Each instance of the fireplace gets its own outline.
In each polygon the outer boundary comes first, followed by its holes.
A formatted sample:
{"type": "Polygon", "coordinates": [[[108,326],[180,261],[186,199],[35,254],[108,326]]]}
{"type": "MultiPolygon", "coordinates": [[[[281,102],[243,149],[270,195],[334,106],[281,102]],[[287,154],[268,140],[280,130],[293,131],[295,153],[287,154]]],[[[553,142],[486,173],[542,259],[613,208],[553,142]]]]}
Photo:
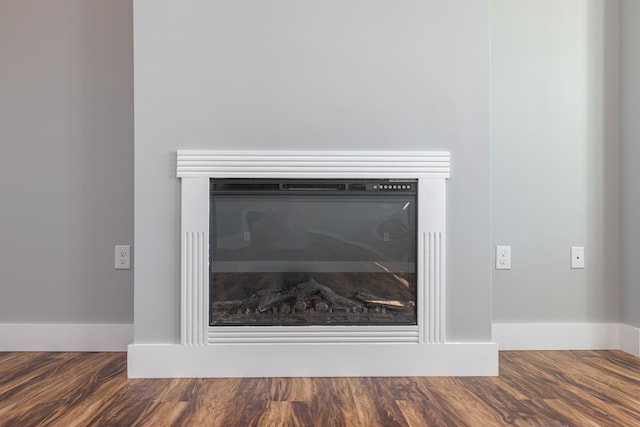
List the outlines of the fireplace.
{"type": "MultiPolygon", "coordinates": [[[[446,182],[449,177],[449,152],[182,150],[177,152],[177,175],[181,183],[180,257],[181,275],[179,282],[180,315],[179,343],[137,343],[129,347],[128,360],[130,377],[225,377],[497,375],[497,345],[485,342],[452,342],[447,339],[446,232],[446,182]],[[270,284],[250,285],[239,295],[216,297],[217,268],[236,284],[243,282],[237,274],[268,272],[278,277],[270,284]],[[379,279],[375,289],[332,283],[331,275],[368,277],[363,271],[377,276],[386,268],[396,282],[387,291],[379,279]],[[354,201],[353,209],[364,219],[346,232],[326,216],[345,216],[345,211],[335,207],[333,200],[344,200],[343,189],[354,201]],[[255,298],[244,310],[250,317],[239,319],[209,312],[217,302],[227,303],[255,298]],[[225,184],[275,185],[270,192],[258,205],[237,188],[226,194],[225,184]],[[301,223],[281,222],[289,214],[268,216],[279,209],[291,212],[309,208],[298,201],[322,198],[301,223]],[[252,252],[251,243],[261,246],[258,257],[236,259],[237,251],[252,252]],[[315,256],[316,246],[325,243],[343,250],[315,256]],[[212,204],[212,181],[222,184],[219,201],[212,204]],[[277,238],[291,231],[294,239],[283,245],[277,238]],[[280,300],[274,305],[259,299],[266,295],[280,300]],[[225,198],[235,197],[242,202],[230,207],[225,198]],[[295,250],[304,255],[297,258],[290,253],[295,250]],[[211,239],[222,239],[211,248],[211,239]],[[271,232],[276,239],[263,239],[271,232]],[[389,210],[383,213],[387,199],[389,210]]],[[[238,314],[239,305],[229,312],[238,314]]]]}
{"type": "Polygon", "coordinates": [[[416,252],[417,180],[363,179],[358,180],[320,179],[214,179],[210,183],[209,282],[209,326],[402,325],[417,325],[417,276],[416,252]]]}

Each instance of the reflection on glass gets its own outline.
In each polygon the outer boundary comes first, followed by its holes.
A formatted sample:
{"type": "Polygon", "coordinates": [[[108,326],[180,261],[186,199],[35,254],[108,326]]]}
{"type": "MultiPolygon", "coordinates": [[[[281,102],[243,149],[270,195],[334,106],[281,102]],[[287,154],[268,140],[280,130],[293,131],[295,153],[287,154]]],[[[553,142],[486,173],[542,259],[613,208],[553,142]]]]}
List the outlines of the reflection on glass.
{"type": "Polygon", "coordinates": [[[210,325],[403,324],[415,324],[416,278],[415,195],[353,196],[215,195],[211,205],[211,260],[210,325]]]}

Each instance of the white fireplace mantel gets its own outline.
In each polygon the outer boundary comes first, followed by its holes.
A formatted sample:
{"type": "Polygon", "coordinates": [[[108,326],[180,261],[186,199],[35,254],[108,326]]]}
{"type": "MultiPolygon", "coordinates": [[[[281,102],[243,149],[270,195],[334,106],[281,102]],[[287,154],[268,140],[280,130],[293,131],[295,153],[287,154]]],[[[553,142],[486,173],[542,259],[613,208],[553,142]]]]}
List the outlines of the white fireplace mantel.
{"type": "Polygon", "coordinates": [[[263,151],[179,150],[177,154],[177,177],[181,179],[181,344],[135,344],[129,347],[129,376],[137,377],[385,376],[458,375],[497,375],[497,347],[492,343],[451,343],[446,340],[446,308],[448,304],[445,279],[446,265],[446,180],[450,174],[450,157],[448,152],[363,151],[263,151]],[[208,326],[209,278],[209,200],[211,178],[313,178],[414,179],[418,181],[417,326],[208,326]]]}

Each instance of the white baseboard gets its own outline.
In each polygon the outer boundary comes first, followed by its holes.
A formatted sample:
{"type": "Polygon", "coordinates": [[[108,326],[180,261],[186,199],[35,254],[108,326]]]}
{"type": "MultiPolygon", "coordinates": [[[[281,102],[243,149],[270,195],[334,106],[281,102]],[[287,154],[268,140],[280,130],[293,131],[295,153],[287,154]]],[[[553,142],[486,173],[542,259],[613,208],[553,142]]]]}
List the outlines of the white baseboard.
{"type": "MultiPolygon", "coordinates": [[[[613,323],[596,324],[586,323],[537,324],[495,323],[493,327],[493,340],[500,350],[578,350],[619,349],[636,356],[640,357],[640,329],[625,324],[613,323]]],[[[133,341],[133,324],[0,324],[0,351],[111,351],[124,352],[133,341]]],[[[174,350],[172,345],[151,346],[132,345],[129,350],[146,352],[147,347],[160,347],[167,351],[169,346],[174,350]]]]}
{"type": "Polygon", "coordinates": [[[0,351],[19,351],[82,352],[123,352],[127,350],[127,346],[133,341],[133,324],[0,324],[0,351]]]}
{"type": "Polygon", "coordinates": [[[398,344],[369,344],[223,344],[196,346],[173,344],[134,344],[129,346],[128,357],[128,377],[134,378],[219,377],[345,377],[370,376],[498,376],[498,351],[496,343],[472,343],[421,345],[404,343],[398,344]]]}
{"type": "Polygon", "coordinates": [[[634,355],[640,357],[640,328],[636,328],[625,324],[621,324],[620,331],[620,349],[624,351],[634,355]]]}
{"type": "Polygon", "coordinates": [[[494,342],[498,344],[500,350],[594,350],[619,349],[640,357],[640,330],[624,324],[614,323],[494,323],[492,329],[494,342]]]}

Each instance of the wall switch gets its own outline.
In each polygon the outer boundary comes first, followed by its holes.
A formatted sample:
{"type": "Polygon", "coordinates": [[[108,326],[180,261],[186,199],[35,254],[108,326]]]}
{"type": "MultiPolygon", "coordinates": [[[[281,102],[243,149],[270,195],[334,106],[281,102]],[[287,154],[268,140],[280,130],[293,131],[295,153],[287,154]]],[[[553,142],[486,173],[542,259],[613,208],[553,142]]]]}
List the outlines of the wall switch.
{"type": "Polygon", "coordinates": [[[115,269],[130,269],[130,245],[115,245],[115,269]]]}
{"type": "Polygon", "coordinates": [[[585,268],[584,259],[584,247],[571,247],[571,268],[574,269],[583,269],[585,268]]]}
{"type": "Polygon", "coordinates": [[[496,246],[496,269],[507,270],[511,269],[511,246],[496,246]]]}

